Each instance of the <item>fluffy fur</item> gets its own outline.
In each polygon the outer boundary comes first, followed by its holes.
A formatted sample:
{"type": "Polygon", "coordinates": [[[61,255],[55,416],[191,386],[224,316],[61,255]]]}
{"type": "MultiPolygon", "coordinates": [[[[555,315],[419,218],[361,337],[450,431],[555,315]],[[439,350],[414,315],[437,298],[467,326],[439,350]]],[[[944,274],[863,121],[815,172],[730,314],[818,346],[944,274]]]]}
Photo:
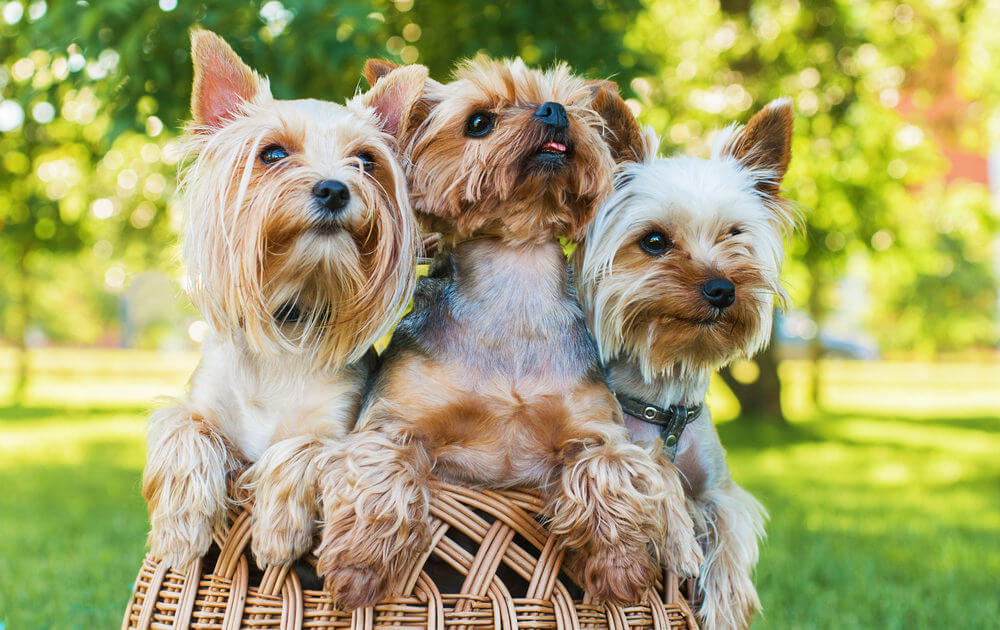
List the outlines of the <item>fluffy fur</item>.
{"type": "Polygon", "coordinates": [[[376,89],[343,105],[313,100],[282,101],[272,98],[267,83],[246,66],[223,40],[208,31],[192,32],[192,53],[195,69],[192,116],[186,140],[191,161],[182,182],[186,214],[184,254],[189,294],[212,329],[203,346],[203,355],[184,400],[151,416],[143,492],[149,506],[151,552],[179,570],[208,549],[214,527],[229,505],[227,483],[237,474],[254,495],[253,550],[261,566],[289,563],[310,547],[317,510],[314,459],[336,453],[336,441],[353,427],[371,364],[366,352],[394,322],[412,295],[419,231],[408,202],[404,175],[394,154],[393,130],[419,99],[427,73],[420,65],[401,69],[376,89]],[[335,180],[346,185],[350,199],[336,213],[323,208],[315,191],[318,182],[335,180]]]}
{"type": "MultiPolygon", "coordinates": [[[[629,441],[616,401],[606,385],[557,237],[579,236],[611,186],[615,157],[634,153],[641,131],[611,83],[583,81],[563,66],[545,72],[529,69],[520,61],[479,59],[461,65],[453,83],[431,83],[401,132],[406,139],[407,170],[415,209],[427,226],[443,233],[443,246],[427,277],[420,280],[412,311],[398,325],[361,415],[358,431],[347,438],[342,468],[323,475],[341,501],[325,504],[326,525],[317,565],[339,605],[349,608],[371,604],[389,591],[428,543],[428,502],[435,489],[430,474],[483,487],[524,486],[539,489],[546,499],[551,528],[584,556],[582,571],[587,589],[599,600],[637,601],[657,574],[656,552],[682,573],[693,574],[701,558],[675,469],[629,441]],[[546,104],[560,103],[566,117],[560,124],[546,123],[540,113],[546,104]],[[479,114],[494,121],[489,132],[471,137],[468,130],[479,114]]],[[[379,86],[392,65],[374,61],[367,66],[369,80],[379,86]]]]}
{"type": "MultiPolygon", "coordinates": [[[[611,387],[619,393],[663,407],[674,405],[694,406],[704,401],[711,372],[740,356],[753,355],[769,342],[775,298],[784,299],[780,278],[784,236],[794,219],[790,204],[778,194],[790,155],[792,112],[789,100],[772,102],[743,128],[733,126],[717,134],[710,159],[688,157],[656,158],[652,150],[643,161],[625,166],[620,172],[615,191],[602,208],[576,254],[581,297],[600,350],[611,387]],[[703,291],[712,279],[729,280],[734,291],[731,305],[715,305],[703,291]],[[650,235],[662,237],[670,245],[661,254],[647,251],[650,235]]],[[[746,628],[760,604],[751,579],[766,514],[759,503],[730,479],[724,451],[706,409],[681,434],[675,463],[683,474],[688,503],[705,556],[698,579],[699,619],[707,630],[746,628]]],[[[657,428],[638,419],[626,417],[632,439],[642,443],[659,442],[657,428]]]]}

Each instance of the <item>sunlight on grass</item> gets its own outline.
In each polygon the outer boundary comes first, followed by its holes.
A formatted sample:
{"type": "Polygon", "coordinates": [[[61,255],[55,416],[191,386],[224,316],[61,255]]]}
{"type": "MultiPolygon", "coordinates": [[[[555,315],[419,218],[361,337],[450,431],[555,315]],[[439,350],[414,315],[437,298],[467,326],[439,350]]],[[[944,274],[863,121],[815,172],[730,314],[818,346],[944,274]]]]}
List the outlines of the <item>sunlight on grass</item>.
{"type": "Polygon", "coordinates": [[[129,447],[106,451],[111,460],[102,463],[124,467],[141,468],[144,463],[144,455],[141,449],[130,448],[132,444],[141,444],[144,437],[144,421],[136,416],[110,417],[96,419],[58,419],[50,421],[36,421],[10,425],[0,425],[0,469],[37,464],[86,465],[95,449],[109,442],[120,443],[129,447]]]}
{"type": "Polygon", "coordinates": [[[754,628],[906,629],[947,627],[994,628],[1000,611],[995,579],[1000,573],[1000,442],[1000,418],[982,422],[994,427],[993,432],[929,420],[913,422],[853,418],[845,420],[830,419],[795,425],[790,429],[757,431],[751,422],[733,422],[720,427],[736,480],[754,493],[770,511],[769,538],[762,551],[757,580],[766,614],[754,628]]]}

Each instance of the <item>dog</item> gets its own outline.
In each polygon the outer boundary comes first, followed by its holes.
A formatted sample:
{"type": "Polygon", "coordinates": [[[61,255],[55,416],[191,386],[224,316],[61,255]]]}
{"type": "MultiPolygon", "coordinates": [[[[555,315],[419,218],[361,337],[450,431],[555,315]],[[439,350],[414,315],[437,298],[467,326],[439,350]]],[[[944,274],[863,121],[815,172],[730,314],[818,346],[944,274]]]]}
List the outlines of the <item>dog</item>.
{"type": "Polygon", "coordinates": [[[152,525],[148,541],[152,554],[180,571],[208,550],[214,526],[224,518],[233,500],[226,488],[234,481],[253,496],[252,550],[261,567],[288,564],[312,546],[318,512],[315,479],[318,463],[337,454],[337,443],[354,425],[373,362],[369,350],[402,313],[413,292],[420,232],[408,200],[405,176],[395,154],[394,133],[422,94],[427,70],[421,66],[402,67],[369,92],[341,105],[315,100],[276,100],[267,83],[248,67],[222,39],[207,30],[192,31],[193,76],[192,115],[185,142],[192,161],[182,180],[187,225],[183,249],[189,295],[211,328],[185,398],[151,415],[143,491],[152,525]]]}
{"type": "MultiPolygon", "coordinates": [[[[427,276],[419,281],[413,307],[395,330],[362,411],[357,431],[347,438],[341,470],[325,473],[321,484],[337,486],[341,502],[324,504],[324,528],[317,567],[338,605],[348,609],[371,604],[390,592],[428,545],[428,506],[435,489],[432,475],[467,485],[494,488],[517,486],[541,490],[551,531],[582,554],[583,585],[598,600],[637,601],[660,569],[652,553],[663,551],[670,563],[693,575],[701,559],[677,473],[664,474],[648,451],[629,442],[618,405],[604,380],[595,346],[587,330],[558,237],[579,238],[610,189],[616,160],[629,157],[642,132],[612,82],[585,82],[562,64],[549,71],[530,70],[521,60],[501,61],[480,57],[460,65],[452,83],[430,82],[404,133],[407,175],[414,208],[426,228],[442,233],[441,248],[427,276]]],[[[373,60],[365,69],[368,80],[378,86],[393,66],[373,60]]]]}
{"type": "Polygon", "coordinates": [[[574,257],[580,295],[603,360],[610,385],[621,402],[631,437],[639,443],[661,443],[682,473],[689,507],[705,557],[699,573],[699,621],[708,630],[747,628],[760,603],[751,578],[758,558],[758,538],[763,538],[766,513],[761,504],[731,479],[723,450],[704,401],[711,373],[740,356],[752,356],[769,342],[775,298],[785,300],[780,277],[784,237],[795,222],[794,208],[779,192],[789,162],[793,115],[789,99],[771,102],[743,128],[733,126],[716,135],[710,160],[690,157],[656,158],[653,138],[647,145],[645,160],[621,168],[614,191],[596,217],[574,257]]]}

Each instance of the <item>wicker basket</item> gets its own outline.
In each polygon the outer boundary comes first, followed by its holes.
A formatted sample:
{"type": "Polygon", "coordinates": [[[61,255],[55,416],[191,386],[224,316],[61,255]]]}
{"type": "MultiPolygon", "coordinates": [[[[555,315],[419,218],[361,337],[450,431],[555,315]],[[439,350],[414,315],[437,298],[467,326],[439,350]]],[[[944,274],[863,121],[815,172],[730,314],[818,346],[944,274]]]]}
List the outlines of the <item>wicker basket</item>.
{"type": "Polygon", "coordinates": [[[266,629],[365,630],[382,627],[440,630],[475,630],[491,628],[569,629],[618,629],[695,630],[696,623],[674,577],[666,574],[644,603],[627,606],[594,604],[581,590],[564,565],[559,543],[535,519],[542,504],[536,495],[518,491],[478,491],[444,484],[432,509],[434,520],[432,547],[401,591],[403,595],[349,614],[335,609],[312,569],[313,556],[291,569],[257,570],[249,551],[249,511],[235,512],[227,528],[218,532],[210,554],[192,565],[186,574],[174,572],[147,556],[139,572],[123,622],[122,629],[192,629],[207,630],[266,629]]]}

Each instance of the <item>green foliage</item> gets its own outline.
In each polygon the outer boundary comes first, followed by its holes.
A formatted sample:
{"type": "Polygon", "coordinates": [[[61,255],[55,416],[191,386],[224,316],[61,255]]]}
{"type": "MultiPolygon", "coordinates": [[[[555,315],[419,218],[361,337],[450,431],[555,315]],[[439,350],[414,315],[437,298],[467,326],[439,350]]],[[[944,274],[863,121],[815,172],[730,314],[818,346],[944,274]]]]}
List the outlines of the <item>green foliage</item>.
{"type": "Polygon", "coordinates": [[[614,77],[642,117],[663,135],[663,150],[704,152],[710,130],[745,118],[766,101],[779,96],[793,96],[798,117],[787,191],[803,208],[804,230],[793,237],[787,274],[794,302],[822,322],[842,305],[837,285],[846,272],[861,269],[871,298],[867,316],[882,347],[932,351],[996,343],[996,281],[988,249],[996,222],[982,187],[939,184],[948,165],[939,150],[942,143],[984,152],[989,138],[1000,139],[1000,50],[993,35],[1000,8],[989,0],[897,1],[887,0],[569,0],[560,3],[403,0],[204,2],[14,2],[0,20],[0,105],[22,111],[24,122],[0,136],[0,334],[18,344],[31,327],[54,339],[82,343],[111,338],[121,317],[120,296],[135,275],[154,268],[179,276],[174,249],[181,210],[172,202],[178,164],[170,146],[187,117],[191,74],[187,31],[196,24],[222,33],[248,63],[269,77],[276,96],[344,100],[365,86],[359,70],[368,56],[427,64],[436,78],[446,79],[455,60],[482,52],[547,65],[560,58],[591,77],[614,77]],[[946,117],[925,116],[929,103],[967,98],[946,117]],[[937,208],[976,228],[941,232],[937,208]],[[885,268],[899,269],[906,282],[887,283],[885,268]],[[73,317],[93,323],[74,327],[73,317]]]}
{"type": "MultiPolygon", "coordinates": [[[[984,189],[923,187],[941,178],[948,163],[940,158],[938,142],[955,140],[902,115],[911,98],[951,99],[947,77],[957,79],[951,64],[962,57],[970,16],[983,10],[977,2],[948,2],[947,11],[934,3],[803,1],[734,1],[700,0],[688,3],[652,0],[625,39],[632,49],[646,52],[658,74],[631,82],[641,101],[642,117],[664,136],[663,150],[705,151],[706,131],[747,117],[771,98],[793,96],[797,115],[792,163],[785,184],[788,196],[802,207],[804,231],[792,239],[787,274],[794,304],[806,307],[815,320],[823,321],[838,305],[837,285],[852,259],[871,260],[869,279],[879,342],[889,348],[953,348],[960,338],[965,345],[997,343],[1000,333],[987,323],[994,315],[997,284],[987,256],[963,257],[966,246],[980,252],[996,230],[984,189]],[[915,283],[900,282],[900,275],[879,272],[891,257],[911,270],[934,265],[976,278],[950,299],[933,304],[915,283]],[[944,204],[981,229],[947,237],[935,234],[940,222],[914,209],[939,209],[944,204]],[[890,328],[902,301],[910,317],[937,316],[948,321],[948,326],[890,328]],[[886,274],[897,281],[890,291],[883,290],[886,274]],[[961,308],[970,300],[982,309],[961,308]]],[[[971,98],[981,98],[1000,84],[995,70],[989,79],[973,81],[971,98]]],[[[973,126],[983,121],[967,116],[950,122],[973,126]]],[[[986,43],[970,46],[982,58],[986,43]]],[[[981,137],[975,148],[984,149],[981,137]]]]}

